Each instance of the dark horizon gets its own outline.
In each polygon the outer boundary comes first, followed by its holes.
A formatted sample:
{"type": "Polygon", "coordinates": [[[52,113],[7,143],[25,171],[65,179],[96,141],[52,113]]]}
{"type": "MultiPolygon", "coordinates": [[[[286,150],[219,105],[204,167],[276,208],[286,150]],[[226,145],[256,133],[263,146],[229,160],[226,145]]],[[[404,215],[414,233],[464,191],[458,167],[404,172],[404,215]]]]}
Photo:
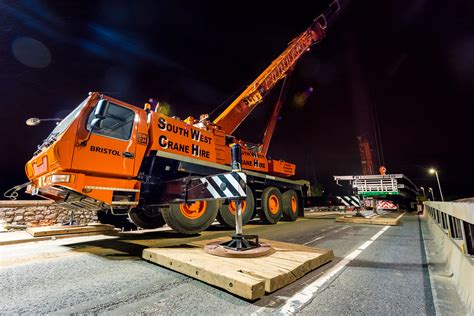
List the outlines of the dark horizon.
{"type": "MultiPolygon", "coordinates": [[[[28,117],[64,117],[92,91],[99,91],[140,107],[151,98],[168,103],[172,114],[184,118],[209,112],[213,118],[283,51],[290,40],[308,26],[327,6],[328,2],[294,3],[289,6],[276,6],[270,1],[257,2],[241,1],[237,3],[178,1],[102,1],[97,2],[7,1],[0,3],[0,60],[2,83],[0,87],[2,122],[0,128],[5,141],[0,159],[0,192],[27,181],[23,166],[41,142],[54,127],[54,123],[28,127],[24,123],[28,117]]],[[[377,157],[372,113],[377,110],[385,164],[388,173],[404,173],[419,186],[432,187],[439,199],[437,180],[427,172],[431,166],[438,170],[445,199],[474,197],[474,189],[469,178],[474,172],[474,155],[469,139],[473,136],[474,68],[474,3],[458,0],[448,2],[419,0],[382,2],[372,0],[364,2],[342,2],[343,10],[332,22],[326,38],[302,58],[289,78],[289,89],[269,151],[271,157],[297,164],[297,177],[320,182],[327,193],[336,192],[332,175],[361,174],[357,135],[368,135],[377,157]]],[[[278,86],[237,130],[236,137],[256,143],[261,141],[271,107],[279,92],[278,86]]]]}

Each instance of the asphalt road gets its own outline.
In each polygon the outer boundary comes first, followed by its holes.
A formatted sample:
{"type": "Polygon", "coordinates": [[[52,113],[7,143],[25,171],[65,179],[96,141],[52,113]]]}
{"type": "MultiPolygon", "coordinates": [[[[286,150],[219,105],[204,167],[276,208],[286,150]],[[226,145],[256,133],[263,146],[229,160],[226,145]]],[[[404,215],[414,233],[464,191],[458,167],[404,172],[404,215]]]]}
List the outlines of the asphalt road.
{"type": "Polygon", "coordinates": [[[383,226],[335,223],[333,219],[302,219],[292,223],[281,223],[272,226],[248,225],[243,231],[250,234],[258,234],[263,238],[333,249],[335,256],[333,261],[307,275],[298,281],[259,300],[251,302],[239,298],[216,288],[140,259],[143,248],[176,244],[195,239],[205,239],[226,235],[230,232],[214,227],[200,236],[189,238],[171,231],[166,231],[120,238],[105,236],[92,236],[53,240],[0,247],[0,313],[56,313],[60,314],[89,313],[100,313],[117,315],[149,313],[170,314],[306,314],[434,314],[435,311],[418,218],[412,215],[407,215],[402,218],[403,225],[387,228],[383,226]],[[324,277],[328,280],[315,287],[324,277]]]}

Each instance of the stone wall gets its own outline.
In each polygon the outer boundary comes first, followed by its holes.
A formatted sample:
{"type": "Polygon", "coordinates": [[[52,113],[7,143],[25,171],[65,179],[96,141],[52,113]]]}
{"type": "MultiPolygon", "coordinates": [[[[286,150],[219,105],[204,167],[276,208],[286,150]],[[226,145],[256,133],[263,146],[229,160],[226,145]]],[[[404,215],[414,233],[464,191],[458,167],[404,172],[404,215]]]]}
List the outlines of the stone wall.
{"type": "MultiPolygon", "coordinates": [[[[70,220],[71,212],[70,210],[60,207],[52,202],[47,200],[35,201],[24,200],[22,201],[0,201],[0,221],[8,225],[46,226],[50,225],[61,224],[70,220]]],[[[96,212],[93,212],[85,210],[76,210],[74,213],[74,218],[77,224],[85,224],[98,221],[96,212]]]]}

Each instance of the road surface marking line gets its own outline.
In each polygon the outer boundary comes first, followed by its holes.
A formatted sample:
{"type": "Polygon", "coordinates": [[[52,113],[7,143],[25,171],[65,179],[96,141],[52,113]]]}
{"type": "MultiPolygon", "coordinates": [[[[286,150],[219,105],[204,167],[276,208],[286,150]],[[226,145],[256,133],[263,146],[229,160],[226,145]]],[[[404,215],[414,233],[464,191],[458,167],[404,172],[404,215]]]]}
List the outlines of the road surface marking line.
{"type": "Polygon", "coordinates": [[[400,219],[401,217],[405,215],[405,212],[403,213],[396,218],[396,220],[400,219]]]}
{"type": "Polygon", "coordinates": [[[362,245],[357,249],[364,250],[374,241],[370,240],[368,241],[367,241],[362,245]]]}
{"type": "Polygon", "coordinates": [[[386,226],[383,228],[376,234],[372,237],[371,238],[370,240],[373,240],[371,241],[375,240],[388,229],[389,226],[386,226]]]}
{"type": "MultiPolygon", "coordinates": [[[[391,226],[385,226],[371,238],[355,250],[345,257],[333,267],[326,271],[324,276],[319,278],[291,297],[280,309],[278,313],[285,315],[291,315],[298,311],[310,301],[318,290],[329,280],[338,273],[361,253],[366,248],[386,231],[391,226]]],[[[264,311],[265,307],[262,307],[251,315],[256,315],[264,311]]]]}
{"type": "Polygon", "coordinates": [[[318,237],[311,240],[303,244],[306,245],[307,245],[311,243],[321,239],[325,237],[324,235],[319,237],[318,237]]]}
{"type": "MultiPolygon", "coordinates": [[[[361,253],[362,253],[363,250],[361,249],[356,249],[343,259],[348,259],[346,260],[351,261],[353,260],[361,253]]],[[[346,264],[342,265],[345,266],[345,265],[346,264]]]]}
{"type": "MultiPolygon", "coordinates": [[[[327,236],[323,235],[318,237],[317,237],[307,242],[303,243],[303,245],[307,245],[324,238],[327,236]]],[[[329,235],[332,235],[336,233],[338,233],[352,226],[345,226],[340,229],[336,229],[329,235]]],[[[329,230],[324,230],[321,232],[325,232],[329,230]]]]}

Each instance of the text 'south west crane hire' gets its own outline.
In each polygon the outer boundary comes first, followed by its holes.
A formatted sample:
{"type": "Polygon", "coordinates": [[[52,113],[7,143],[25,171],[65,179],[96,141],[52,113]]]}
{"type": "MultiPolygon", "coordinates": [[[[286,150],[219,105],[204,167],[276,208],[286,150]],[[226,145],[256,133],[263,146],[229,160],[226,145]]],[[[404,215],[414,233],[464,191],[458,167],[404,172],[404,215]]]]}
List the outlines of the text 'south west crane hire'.
{"type": "Polygon", "coordinates": [[[189,125],[179,121],[173,120],[173,123],[168,122],[166,117],[160,117],[158,120],[158,127],[163,133],[158,138],[159,147],[168,151],[183,154],[187,154],[194,157],[201,157],[211,159],[211,148],[213,141],[212,136],[211,138],[212,133],[207,133],[203,130],[189,125]],[[189,141],[190,138],[191,144],[189,141]]]}

